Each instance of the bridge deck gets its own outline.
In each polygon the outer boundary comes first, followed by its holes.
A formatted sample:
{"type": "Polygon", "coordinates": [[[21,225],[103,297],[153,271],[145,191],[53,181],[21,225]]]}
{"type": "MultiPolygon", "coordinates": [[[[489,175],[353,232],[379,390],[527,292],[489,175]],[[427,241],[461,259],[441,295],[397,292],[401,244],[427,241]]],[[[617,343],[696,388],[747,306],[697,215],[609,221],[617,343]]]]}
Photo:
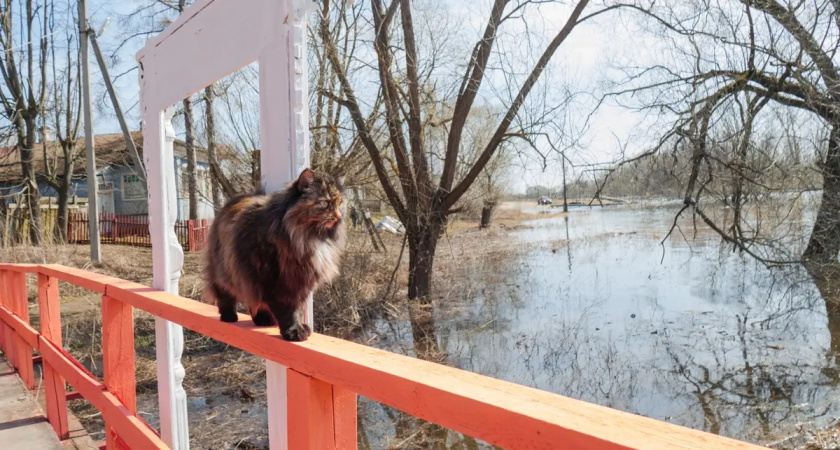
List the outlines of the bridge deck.
{"type": "Polygon", "coordinates": [[[71,414],[71,438],[61,442],[47,420],[43,408],[43,395],[37,396],[37,391],[28,392],[23,383],[4,357],[0,355],[0,446],[5,450],[29,450],[33,449],[54,450],[90,450],[98,448],[71,414]]]}
{"type": "Polygon", "coordinates": [[[4,449],[13,450],[35,449],[60,450],[64,448],[46,418],[44,414],[34,397],[28,393],[23,384],[14,371],[3,358],[0,362],[0,440],[4,449]]]}

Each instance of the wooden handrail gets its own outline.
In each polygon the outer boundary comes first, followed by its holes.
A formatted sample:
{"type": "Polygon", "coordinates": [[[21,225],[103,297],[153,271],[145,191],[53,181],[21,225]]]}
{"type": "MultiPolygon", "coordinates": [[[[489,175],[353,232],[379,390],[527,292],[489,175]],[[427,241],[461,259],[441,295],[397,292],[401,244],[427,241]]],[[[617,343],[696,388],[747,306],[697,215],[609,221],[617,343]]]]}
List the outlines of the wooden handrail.
{"type": "MultiPolygon", "coordinates": [[[[289,448],[356,448],[356,394],[360,394],[413,415],[504,448],[637,449],[759,449],[755,445],[628,413],[508,382],[318,334],[303,343],[291,343],[282,340],[276,327],[254,327],[248,317],[241,315],[238,324],[220,322],[214,306],[155,290],[139,284],[107,276],[56,265],[0,265],[0,278],[5,273],[37,273],[45,280],[54,278],[101,293],[107,305],[108,322],[103,322],[103,335],[119,337],[109,339],[118,343],[104,353],[108,359],[127,348],[130,307],[137,308],[243,350],[288,367],[289,398],[302,409],[289,416],[289,448]],[[123,331],[105,330],[118,325],[123,331]]],[[[43,354],[44,362],[63,377],[102,412],[108,426],[123,441],[132,443],[131,448],[163,448],[163,443],[133,412],[133,392],[124,392],[127,386],[133,389],[133,352],[130,363],[110,364],[106,361],[106,380],[104,384],[93,378],[55,342],[34,330],[13,310],[6,307],[7,289],[0,290],[0,325],[12,329],[22,342],[35,348],[43,354]],[[108,366],[115,370],[132,371],[130,379],[125,374],[117,375],[118,383],[109,386],[108,366]]],[[[116,358],[130,358],[125,353],[116,358]]]]}

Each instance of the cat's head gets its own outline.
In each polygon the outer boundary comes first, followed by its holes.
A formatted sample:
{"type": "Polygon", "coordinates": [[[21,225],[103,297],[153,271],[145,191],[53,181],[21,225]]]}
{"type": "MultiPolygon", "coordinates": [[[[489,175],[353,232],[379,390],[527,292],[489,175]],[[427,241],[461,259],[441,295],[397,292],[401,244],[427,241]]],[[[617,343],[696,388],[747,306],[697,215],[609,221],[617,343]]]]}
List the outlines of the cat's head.
{"type": "Polygon", "coordinates": [[[336,177],[319,176],[307,168],[300,175],[293,187],[299,194],[299,198],[290,209],[288,214],[295,221],[297,226],[302,226],[322,233],[327,232],[341,226],[344,214],[344,176],[336,177]]]}

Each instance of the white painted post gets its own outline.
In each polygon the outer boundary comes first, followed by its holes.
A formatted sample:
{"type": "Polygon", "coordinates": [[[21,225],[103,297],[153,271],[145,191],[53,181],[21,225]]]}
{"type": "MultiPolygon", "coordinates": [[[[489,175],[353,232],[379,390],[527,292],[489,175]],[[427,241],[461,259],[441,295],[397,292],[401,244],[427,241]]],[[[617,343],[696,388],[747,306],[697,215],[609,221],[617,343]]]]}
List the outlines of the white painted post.
{"type": "MultiPolygon", "coordinates": [[[[298,176],[303,169],[309,167],[310,159],[308,120],[306,30],[308,14],[316,9],[316,4],[310,0],[285,0],[291,13],[288,21],[274,30],[275,34],[259,59],[261,167],[262,183],[267,192],[279,190],[298,176]]],[[[270,450],[285,450],[289,448],[288,440],[287,367],[271,361],[266,361],[269,438],[270,450]]],[[[308,299],[304,322],[314,329],[312,296],[308,299]]]]}
{"type": "MultiPolygon", "coordinates": [[[[171,126],[161,111],[230,73],[256,60],[260,65],[261,145],[263,184],[267,191],[279,190],[309,165],[306,59],[306,16],[317,6],[311,0],[197,0],[165,30],[149,40],[137,55],[141,88],[141,107],[144,123],[144,153],[148,180],[155,288],[175,293],[184,257],[174,234],[174,222],[177,210],[171,141],[165,142],[164,134],[171,126]]],[[[162,437],[173,449],[187,449],[188,439],[185,396],[181,384],[184,374],[179,360],[184,342],[181,327],[158,320],[156,330],[162,437]]],[[[286,403],[286,367],[268,362],[267,367],[270,443],[272,449],[288,449],[286,403]]],[[[312,325],[311,298],[304,319],[312,325]]]]}
{"type": "MultiPolygon", "coordinates": [[[[171,108],[165,111],[147,111],[141,86],[141,106],[143,112],[144,156],[148,179],[150,228],[153,250],[153,286],[157,289],[176,294],[183,264],[183,252],[174,230],[174,225],[177,213],[173,151],[174,131],[171,124],[171,119],[174,112],[171,108]]],[[[182,386],[185,373],[180,361],[183,349],[183,330],[181,326],[156,317],[155,332],[161,438],[174,450],[184,450],[189,448],[189,439],[186,394],[182,386]]],[[[141,74],[141,85],[144,81],[141,74]]]]}

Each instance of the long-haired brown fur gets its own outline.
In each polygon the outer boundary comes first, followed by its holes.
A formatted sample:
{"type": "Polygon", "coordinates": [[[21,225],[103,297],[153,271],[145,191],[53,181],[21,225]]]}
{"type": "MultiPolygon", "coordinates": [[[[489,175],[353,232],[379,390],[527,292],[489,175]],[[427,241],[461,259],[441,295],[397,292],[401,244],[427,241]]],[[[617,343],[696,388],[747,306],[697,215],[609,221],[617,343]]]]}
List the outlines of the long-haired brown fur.
{"type": "Polygon", "coordinates": [[[294,341],[304,341],[312,331],[301,320],[306,299],[320,285],[330,281],[338,274],[339,264],[345,241],[345,229],[342,217],[343,179],[329,179],[317,176],[307,168],[300,175],[298,179],[283,190],[272,194],[255,193],[231,198],[217,215],[211,228],[205,260],[205,301],[217,303],[222,322],[237,322],[236,305],[241,302],[247,307],[254,323],[259,326],[279,325],[284,339],[294,341]]]}

